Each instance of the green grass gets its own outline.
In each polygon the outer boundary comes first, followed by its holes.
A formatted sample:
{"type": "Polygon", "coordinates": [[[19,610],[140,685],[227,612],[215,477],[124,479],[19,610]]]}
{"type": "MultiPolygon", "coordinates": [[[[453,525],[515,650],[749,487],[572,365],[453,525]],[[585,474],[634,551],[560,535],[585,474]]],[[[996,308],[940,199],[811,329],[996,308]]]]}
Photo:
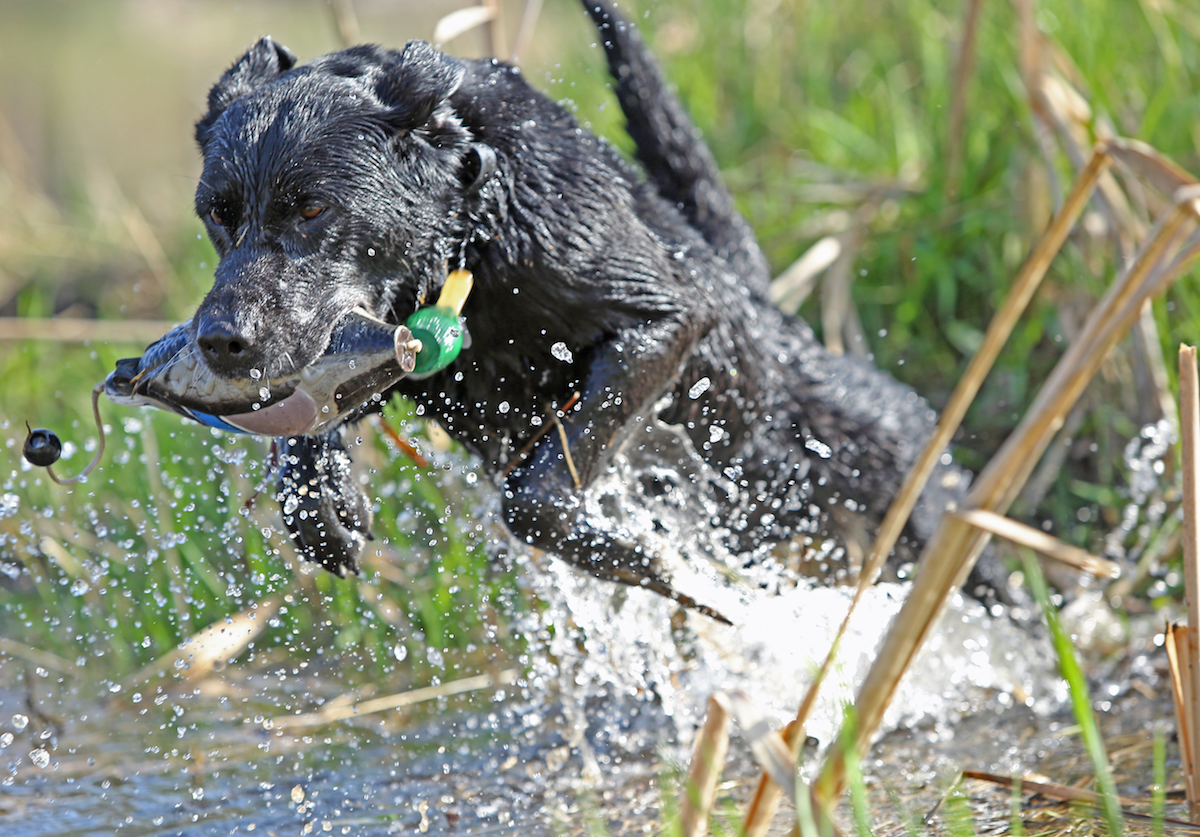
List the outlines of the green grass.
{"type": "Polygon", "coordinates": [[[1068,684],[1072,705],[1084,747],[1091,762],[1098,792],[1102,795],[1102,812],[1111,837],[1121,837],[1124,833],[1124,819],[1115,783],[1113,779],[1106,750],[1092,704],[1087,679],[1082,670],[1071,638],[1061,623],[1056,609],[1051,602],[1049,590],[1036,558],[1030,551],[1023,551],[1023,566],[1027,582],[1048,626],[1063,678],[1068,684]]]}

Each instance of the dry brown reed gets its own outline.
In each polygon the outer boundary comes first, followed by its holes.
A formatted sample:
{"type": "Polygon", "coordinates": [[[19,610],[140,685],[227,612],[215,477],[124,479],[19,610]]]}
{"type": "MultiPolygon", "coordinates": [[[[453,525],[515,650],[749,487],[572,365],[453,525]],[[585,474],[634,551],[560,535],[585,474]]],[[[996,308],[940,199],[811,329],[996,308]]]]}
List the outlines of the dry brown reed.
{"type": "Polygon", "coordinates": [[[1197,355],[1195,347],[1181,345],[1179,355],[1181,465],[1183,481],[1183,545],[1185,599],[1188,618],[1186,626],[1177,623],[1167,626],[1166,643],[1171,670],[1179,739],[1190,818],[1200,823],[1200,776],[1196,773],[1200,762],[1200,593],[1200,496],[1196,479],[1200,471],[1200,378],[1197,371],[1197,355]]]}

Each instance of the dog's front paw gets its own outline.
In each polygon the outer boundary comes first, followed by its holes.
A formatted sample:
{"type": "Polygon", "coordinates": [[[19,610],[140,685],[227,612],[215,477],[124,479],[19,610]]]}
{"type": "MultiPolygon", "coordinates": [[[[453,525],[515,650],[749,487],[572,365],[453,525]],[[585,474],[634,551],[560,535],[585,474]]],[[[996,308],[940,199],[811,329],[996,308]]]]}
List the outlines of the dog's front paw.
{"type": "Polygon", "coordinates": [[[367,499],[354,480],[351,460],[342,443],[339,430],[319,436],[290,438],[279,441],[281,466],[276,495],[282,507],[284,521],[292,541],[301,557],[343,577],[358,572],[358,562],[367,541],[373,539],[370,529],[373,514],[367,499]]]}

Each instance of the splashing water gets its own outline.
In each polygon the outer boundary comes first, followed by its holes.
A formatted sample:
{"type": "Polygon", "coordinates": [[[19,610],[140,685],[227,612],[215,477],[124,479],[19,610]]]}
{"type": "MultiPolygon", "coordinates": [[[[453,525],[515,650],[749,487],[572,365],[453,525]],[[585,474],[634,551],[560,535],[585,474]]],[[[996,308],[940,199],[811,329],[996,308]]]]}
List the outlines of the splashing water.
{"type": "MultiPolygon", "coordinates": [[[[851,601],[853,588],[790,576],[765,548],[755,556],[733,555],[723,547],[720,528],[709,525],[719,507],[712,495],[721,482],[679,429],[659,424],[646,447],[618,452],[610,471],[589,494],[588,513],[607,516],[651,554],[662,556],[677,589],[731,618],[732,628],[695,613],[680,621],[677,604],[645,590],[601,583],[558,560],[528,574],[548,609],[534,616],[524,630],[549,636],[542,674],[560,681],[563,696],[574,695],[580,717],[602,711],[613,721],[622,705],[651,700],[673,723],[682,745],[702,721],[707,699],[716,690],[743,689],[778,728],[790,720],[830,645],[851,601]]],[[[885,720],[886,727],[930,721],[942,729],[985,699],[1049,710],[1065,699],[1065,688],[1055,674],[1050,649],[1005,616],[991,616],[977,601],[956,595],[906,678],[885,720]]],[[[867,591],[843,643],[834,676],[805,731],[825,743],[833,739],[843,713],[908,589],[906,585],[880,584],[867,591]]]]}
{"type": "Polygon", "coordinates": [[[1164,419],[1144,427],[1126,443],[1123,453],[1128,482],[1128,502],[1124,507],[1120,523],[1110,531],[1105,541],[1105,553],[1107,557],[1130,564],[1136,563],[1154,532],[1163,524],[1168,508],[1164,492],[1174,484],[1163,478],[1167,472],[1167,462],[1177,441],[1177,435],[1172,421],[1164,419]]]}

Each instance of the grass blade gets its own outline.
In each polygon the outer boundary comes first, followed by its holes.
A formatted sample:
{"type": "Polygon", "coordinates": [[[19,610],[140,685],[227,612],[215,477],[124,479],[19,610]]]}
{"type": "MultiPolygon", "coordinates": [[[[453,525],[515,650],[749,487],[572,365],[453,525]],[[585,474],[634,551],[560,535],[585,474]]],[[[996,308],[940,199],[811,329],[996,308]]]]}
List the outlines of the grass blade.
{"type": "Polygon", "coordinates": [[[1045,580],[1034,556],[1029,550],[1023,550],[1022,558],[1025,575],[1035,599],[1043,611],[1059,661],[1061,672],[1068,684],[1073,707],[1085,748],[1091,761],[1100,796],[1099,801],[1111,834],[1120,837],[1124,834],[1124,817],[1109,766],[1107,755],[1092,706],[1086,679],[1079,665],[1071,639],[1059,621],[1057,612],[1052,603],[1045,580]]]}

